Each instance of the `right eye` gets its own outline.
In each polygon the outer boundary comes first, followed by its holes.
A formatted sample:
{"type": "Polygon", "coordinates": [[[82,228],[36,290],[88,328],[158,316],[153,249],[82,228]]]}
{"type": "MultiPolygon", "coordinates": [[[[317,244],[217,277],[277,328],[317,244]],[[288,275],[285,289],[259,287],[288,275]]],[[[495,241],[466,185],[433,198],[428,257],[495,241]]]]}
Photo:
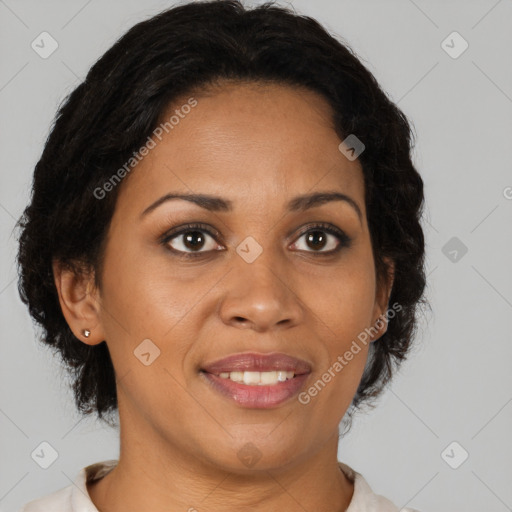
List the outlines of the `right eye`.
{"type": "Polygon", "coordinates": [[[163,237],[161,243],[167,247],[173,252],[178,253],[180,257],[196,257],[215,250],[221,250],[215,248],[217,244],[210,242],[208,247],[208,238],[215,242],[215,237],[219,237],[218,232],[212,232],[208,226],[203,224],[188,224],[178,228],[174,228],[163,237]],[[200,250],[205,247],[206,243],[207,250],[200,250]]]}

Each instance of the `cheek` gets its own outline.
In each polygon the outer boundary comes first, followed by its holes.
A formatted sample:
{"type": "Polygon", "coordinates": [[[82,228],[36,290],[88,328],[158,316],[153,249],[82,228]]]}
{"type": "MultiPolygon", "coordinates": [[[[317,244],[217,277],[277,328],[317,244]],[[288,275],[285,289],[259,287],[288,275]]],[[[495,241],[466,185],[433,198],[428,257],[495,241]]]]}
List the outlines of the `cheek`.
{"type": "Polygon", "coordinates": [[[354,255],[324,273],[317,272],[313,278],[304,272],[297,281],[300,285],[298,295],[304,299],[310,309],[329,327],[333,334],[339,335],[344,339],[355,336],[371,323],[375,301],[375,276],[371,261],[365,262],[364,256],[360,257],[354,255]]]}
{"type": "MultiPolygon", "coordinates": [[[[164,336],[172,327],[198,300],[198,283],[185,282],[180,276],[177,265],[160,255],[151,258],[141,247],[130,243],[129,238],[124,244],[122,232],[116,238],[111,240],[105,257],[103,302],[107,313],[105,320],[114,329],[123,329],[128,332],[132,338],[164,336]]],[[[157,254],[161,249],[157,248],[152,251],[157,254]]]]}
{"type": "MultiPolygon", "coordinates": [[[[222,274],[191,269],[187,272],[180,272],[179,266],[164,257],[150,258],[139,249],[125,244],[125,249],[116,257],[113,250],[105,257],[102,319],[107,341],[117,373],[122,376],[130,372],[130,380],[139,382],[131,391],[144,395],[145,386],[150,391],[155,382],[167,382],[165,388],[173,389],[173,381],[168,372],[177,376],[180,381],[187,355],[193,346],[206,314],[211,315],[214,308],[205,311],[205,304],[210,304],[207,293],[220,278],[222,274]],[[149,366],[144,366],[144,357],[152,362],[149,366]],[[149,352],[149,356],[141,356],[149,352]]],[[[179,385],[174,391],[179,396],[179,385]]]]}

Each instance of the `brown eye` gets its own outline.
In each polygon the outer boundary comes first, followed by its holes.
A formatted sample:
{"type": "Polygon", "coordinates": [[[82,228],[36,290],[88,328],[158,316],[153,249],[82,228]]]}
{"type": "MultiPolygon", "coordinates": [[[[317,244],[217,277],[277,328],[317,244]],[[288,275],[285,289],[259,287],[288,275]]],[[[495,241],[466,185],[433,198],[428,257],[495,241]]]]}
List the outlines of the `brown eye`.
{"type": "Polygon", "coordinates": [[[293,247],[302,251],[323,254],[331,254],[336,252],[342,248],[349,246],[351,240],[344,232],[329,224],[326,225],[322,224],[311,227],[300,235],[298,240],[304,239],[304,243],[294,242],[293,247]]]}
{"type": "Polygon", "coordinates": [[[174,235],[168,242],[174,250],[182,252],[198,252],[206,246],[207,246],[206,250],[215,250],[216,244],[210,242],[208,247],[208,238],[214,239],[203,231],[196,230],[190,231],[191,230],[174,235]]]}
{"type": "Polygon", "coordinates": [[[183,237],[182,240],[181,245],[190,250],[195,251],[200,250],[204,246],[205,242],[205,236],[203,232],[199,231],[190,231],[180,235],[176,238],[179,240],[179,237],[183,237]]]}
{"type": "Polygon", "coordinates": [[[330,236],[321,231],[311,231],[306,234],[306,244],[315,250],[320,250],[324,248],[327,242],[328,236],[330,236]]]}
{"type": "Polygon", "coordinates": [[[202,255],[213,250],[218,250],[219,245],[215,241],[215,237],[219,235],[212,232],[205,226],[201,224],[197,225],[187,225],[180,228],[174,229],[167,233],[161,241],[162,244],[170,248],[171,251],[178,253],[186,257],[191,256],[193,257],[202,255]]]}

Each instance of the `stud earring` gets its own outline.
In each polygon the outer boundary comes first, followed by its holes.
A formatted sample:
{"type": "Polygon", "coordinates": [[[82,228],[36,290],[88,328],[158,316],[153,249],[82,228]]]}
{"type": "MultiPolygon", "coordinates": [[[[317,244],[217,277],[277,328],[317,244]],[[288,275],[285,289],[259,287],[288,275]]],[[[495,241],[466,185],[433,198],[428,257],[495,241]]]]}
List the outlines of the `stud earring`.
{"type": "Polygon", "coordinates": [[[82,330],[82,335],[83,333],[84,337],[88,338],[90,336],[91,332],[91,331],[87,329],[83,329],[85,330],[82,330]]]}

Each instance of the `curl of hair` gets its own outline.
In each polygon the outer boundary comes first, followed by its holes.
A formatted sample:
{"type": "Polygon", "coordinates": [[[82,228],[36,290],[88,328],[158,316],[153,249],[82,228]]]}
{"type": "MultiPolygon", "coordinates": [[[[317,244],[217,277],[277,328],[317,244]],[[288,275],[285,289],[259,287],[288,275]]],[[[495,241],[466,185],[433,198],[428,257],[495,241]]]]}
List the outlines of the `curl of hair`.
{"type": "Polygon", "coordinates": [[[116,377],[106,342],[91,347],[77,340],[62,314],[53,277],[52,260],[58,260],[78,274],[93,269],[100,291],[102,263],[107,233],[121,183],[99,201],[94,194],[148,139],[168,107],[186,95],[204,92],[228,82],[273,83],[308,89],[321,95],[332,107],[333,125],[341,140],[354,133],[366,146],[359,158],[364,173],[366,210],[378,280],[387,279],[386,257],[395,263],[394,282],[389,302],[402,306],[378,341],[371,344],[367,365],[352,403],[354,409],[365,403],[370,404],[381,392],[408,353],[417,328],[417,307],[425,301],[424,238],[420,222],[423,205],[423,183],[411,160],[412,132],[406,117],[387,96],[350,47],[332,36],[315,20],[269,2],[249,10],[236,0],[216,0],[178,5],[132,27],[92,66],[83,82],[62,102],[34,172],[31,201],[16,225],[21,229],[18,254],[19,293],[34,320],[42,327],[42,341],[59,353],[71,374],[76,405],[83,414],[97,413],[99,419],[117,410],[116,377]]]}

